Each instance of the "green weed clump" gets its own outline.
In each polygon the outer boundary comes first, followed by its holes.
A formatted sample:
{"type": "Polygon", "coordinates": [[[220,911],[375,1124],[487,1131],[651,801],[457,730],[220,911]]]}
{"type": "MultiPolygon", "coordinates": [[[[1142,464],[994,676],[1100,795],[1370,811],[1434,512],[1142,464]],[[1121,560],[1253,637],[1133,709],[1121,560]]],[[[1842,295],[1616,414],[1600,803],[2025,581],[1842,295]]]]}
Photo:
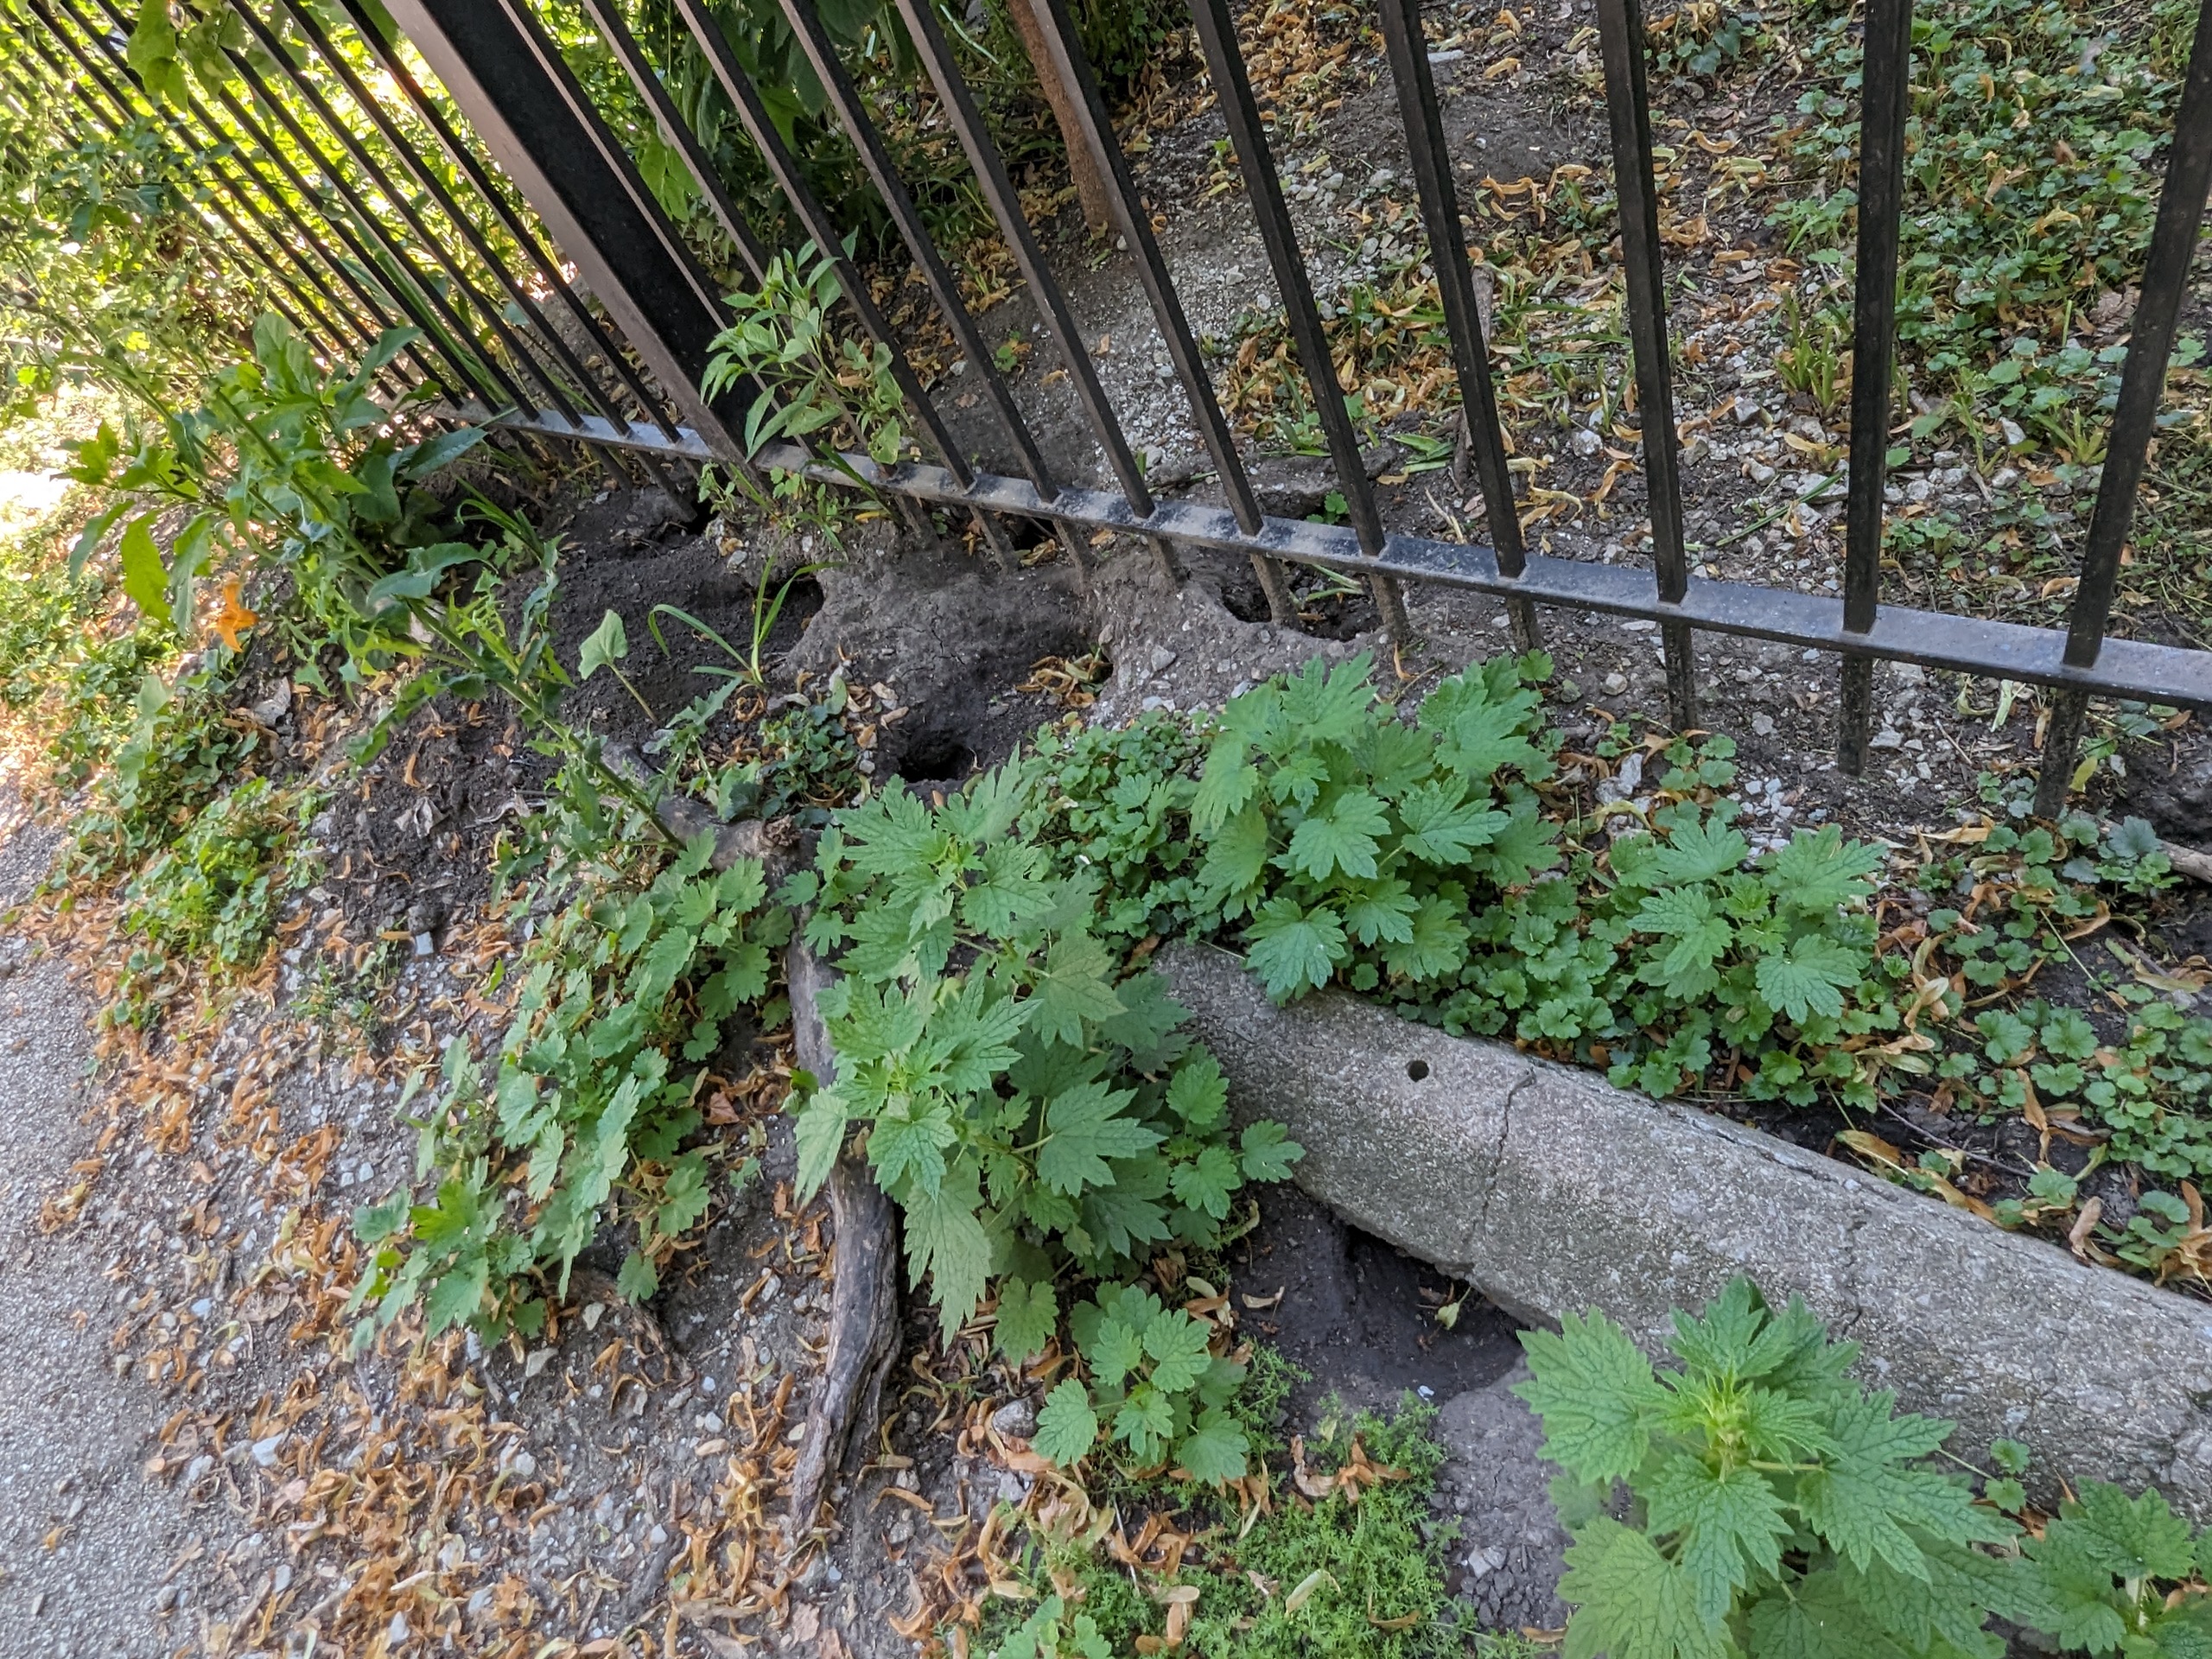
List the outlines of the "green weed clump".
{"type": "Polygon", "coordinates": [[[283,900],[311,880],[317,853],[305,840],[306,823],[321,807],[321,795],[313,789],[283,790],[257,777],[235,784],[200,811],[180,836],[149,858],[124,887],[119,925],[136,941],[106,1020],[142,1028],[151,1023],[165,1001],[182,986],[179,969],[195,962],[221,973],[249,968],[258,963],[273,938],[283,900]]]}
{"type": "Polygon", "coordinates": [[[2212,1651],[2212,1599],[2203,1593],[2212,1549],[2153,1490],[2132,1499],[2116,1485],[2085,1481],[2035,1533],[2024,1531],[2026,1447],[2000,1440],[1990,1448],[1991,1477],[1944,1452],[1953,1424],[1895,1410],[1895,1395],[1851,1382],[1857,1344],[1834,1342],[1801,1300],[1777,1311],[1740,1278],[1696,1317],[1676,1312],[1669,1347],[1677,1364],[1660,1372],[1603,1313],[1567,1316],[1560,1332],[1522,1332],[1533,1378],[1517,1389],[1544,1421],[1544,1456],[1563,1470],[1553,1496],[1574,1539],[1559,1592],[1574,1609],[1565,1638],[1567,1655],[1626,1659],[1722,1659],[1728,1655],[1999,1659],[2009,1649],[1991,1616],[2054,1638],[2063,1652],[2181,1659],[2212,1651]]]}
{"type": "Polygon", "coordinates": [[[432,1197],[417,1203],[406,1190],[356,1213],[355,1230],[373,1254],[353,1300],[378,1310],[357,1329],[363,1341],[420,1300],[431,1333],[461,1324],[536,1334],[547,1317],[546,1289],[563,1296],[575,1258],[608,1223],[627,1224],[634,1239],[617,1278],[620,1291],[636,1300],[652,1295],[673,1241],[707,1213],[715,1192],[714,1147],[694,1143],[703,1118],[696,1097],[735,1011],[765,1001],[777,949],[790,937],[790,912],[769,903],[760,863],[742,859],[718,874],[709,868],[712,837],[702,836],[642,885],[609,884],[568,906],[531,942],[512,1020],[488,1079],[462,1039],[448,1045],[441,1091],[422,1120],[418,1173],[437,1176],[432,1197]]]}
{"type": "Polygon", "coordinates": [[[819,1187],[854,1124],[868,1126],[867,1156],[879,1184],[902,1205],[912,1280],[928,1278],[945,1329],[964,1323],[995,1274],[1010,1305],[1029,1310],[1020,1331],[1049,1332],[1058,1318],[1054,1281],[1065,1267],[1107,1277],[1171,1240],[1202,1248],[1215,1246],[1247,1181],[1283,1179],[1299,1152],[1276,1124],[1255,1123],[1232,1137],[1220,1068],[1179,1029],[1183,1014],[1150,971],[1130,976],[1094,929],[1095,882],[1054,870],[1046,847],[1014,831],[1028,803],[1029,769],[1012,766],[979,779],[936,808],[895,791],[843,812],[821,841],[816,873],[793,879],[785,896],[814,907],[806,937],[843,975],[823,1003],[840,1076],[812,1097],[797,1120],[802,1194],[819,1187]]]}
{"type": "Polygon", "coordinates": [[[1000,1633],[985,1625],[991,1659],[1090,1659],[1140,1652],[1179,1627],[1181,1652],[1211,1659],[1255,1654],[1300,1654],[1317,1659],[1439,1659],[1472,1653],[1479,1659],[1521,1659],[1531,1649],[1471,1631],[1448,1595],[1442,1552],[1452,1535],[1434,1524],[1428,1501],[1445,1453],[1433,1435],[1435,1411],[1408,1395],[1389,1415],[1331,1408],[1313,1436],[1287,1448],[1275,1425],[1294,1373],[1272,1349],[1253,1350],[1250,1375],[1223,1414],[1249,1440],[1255,1482],[1281,1483],[1266,1503],[1239,1510],[1224,1497],[1173,1470],[1103,1481],[1096,1499],[1125,1517],[1164,1511],[1193,1541],[1170,1582],[1154,1582],[1103,1553],[1103,1528],[1032,1531],[1017,1557],[1020,1575],[1041,1594],[1028,1612],[1003,1614],[1000,1633]]]}
{"type": "Polygon", "coordinates": [[[1896,1028],[1900,1017],[1876,963],[1867,907],[1883,855],[1827,827],[1756,857],[1722,789],[1734,779],[1727,741],[1675,741],[1658,752],[1657,802],[1637,832],[1585,842],[1546,803],[1555,747],[1538,694],[1550,664],[1535,657],[1489,661],[1439,685],[1409,723],[1375,693],[1365,657],[1326,671],[1318,663],[1233,700],[1218,717],[1151,715],[1128,729],[1046,737],[1039,832],[1101,880],[1103,925],[1124,938],[1191,931],[1236,943],[1278,1001],[1335,982],[1458,1033],[1495,1033],[1607,1069],[1615,1080],[1662,1096],[1697,1084],[1731,1055],[1754,1096],[1809,1103],[1821,1084],[1871,1102],[1870,1071],[1842,1047],[1849,1038],[1896,1028]]]}

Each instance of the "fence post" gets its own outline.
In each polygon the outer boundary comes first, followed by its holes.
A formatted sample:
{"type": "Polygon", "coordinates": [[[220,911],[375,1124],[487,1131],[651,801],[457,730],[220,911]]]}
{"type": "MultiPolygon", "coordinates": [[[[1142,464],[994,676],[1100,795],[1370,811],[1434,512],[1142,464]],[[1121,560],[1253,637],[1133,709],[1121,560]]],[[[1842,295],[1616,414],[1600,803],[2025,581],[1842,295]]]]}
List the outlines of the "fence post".
{"type": "Polygon", "coordinates": [[[387,0],[387,8],[467,118],[496,163],[512,178],[670,397],[712,448],[734,461],[742,461],[742,395],[731,392],[710,404],[698,389],[723,319],[709,283],[683,247],[627,156],[557,58],[543,52],[505,5],[488,0],[387,0]]]}

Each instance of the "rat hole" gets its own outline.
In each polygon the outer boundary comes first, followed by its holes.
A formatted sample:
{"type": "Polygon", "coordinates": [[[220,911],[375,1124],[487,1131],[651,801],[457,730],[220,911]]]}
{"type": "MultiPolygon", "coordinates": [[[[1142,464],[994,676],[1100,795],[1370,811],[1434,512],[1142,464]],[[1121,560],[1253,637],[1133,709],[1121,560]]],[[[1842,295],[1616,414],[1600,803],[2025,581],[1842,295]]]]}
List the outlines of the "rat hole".
{"type": "Polygon", "coordinates": [[[976,766],[976,758],[973,750],[956,734],[941,731],[925,731],[917,735],[912,745],[900,756],[897,770],[909,782],[944,782],[957,785],[965,779],[976,766]]]}

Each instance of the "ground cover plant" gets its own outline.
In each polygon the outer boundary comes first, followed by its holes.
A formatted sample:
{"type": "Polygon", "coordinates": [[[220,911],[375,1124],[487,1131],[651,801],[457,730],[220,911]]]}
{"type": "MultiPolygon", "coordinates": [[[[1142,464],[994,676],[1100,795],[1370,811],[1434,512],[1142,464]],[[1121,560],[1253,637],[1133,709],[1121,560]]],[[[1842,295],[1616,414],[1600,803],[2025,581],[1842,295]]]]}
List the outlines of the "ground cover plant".
{"type": "Polygon", "coordinates": [[[1691,1659],[1699,1655],[2001,1655],[2008,1649],[1991,1616],[2049,1636],[2063,1652],[2183,1656],[2212,1643],[2212,1606],[2202,1590],[2212,1548],[2152,1490],[2133,1498],[2108,1483],[2087,1482],[2050,1517],[2028,1511],[2022,1484],[2029,1448],[2002,1440],[1990,1449],[1991,1478],[1943,1452],[1952,1424],[1896,1410],[1892,1392],[1865,1389],[1848,1379],[1857,1345],[1834,1343],[1802,1301],[1775,1310],[1740,1278],[1699,1314],[1675,1313],[1671,1367],[1659,1371],[1604,1314],[1568,1315],[1560,1332],[1523,1332],[1533,1380],[1516,1388],[1544,1422],[1544,1456],[1564,1471],[1552,1491],[1574,1539],[1560,1594],[1573,1606],[1565,1651],[1621,1659],[1691,1659]]]}
{"type": "MultiPolygon", "coordinates": [[[[1388,1415],[1328,1406],[1314,1433],[1285,1443],[1274,1421],[1294,1376],[1273,1351],[1249,1345],[1251,1370],[1219,1414],[1247,1444],[1250,1471],[1217,1487],[1176,1466],[1098,1473],[1084,1486],[1067,1486],[1022,1522],[1001,1568],[1025,1597],[994,1604],[978,1645],[994,1659],[1071,1659],[1172,1650],[1205,1656],[1293,1651],[1338,1659],[1402,1659],[1474,1653],[1480,1659],[1525,1659],[1537,1650],[1513,1637],[1480,1634],[1465,1625],[1447,1592],[1442,1558],[1452,1535],[1433,1524],[1427,1500],[1444,1452],[1432,1434],[1435,1412],[1409,1395],[1388,1415]]],[[[1049,1402],[1032,1448],[1043,1452],[1057,1427],[1049,1402]]],[[[1120,1322],[1101,1310],[1101,1326],[1120,1322]]]]}

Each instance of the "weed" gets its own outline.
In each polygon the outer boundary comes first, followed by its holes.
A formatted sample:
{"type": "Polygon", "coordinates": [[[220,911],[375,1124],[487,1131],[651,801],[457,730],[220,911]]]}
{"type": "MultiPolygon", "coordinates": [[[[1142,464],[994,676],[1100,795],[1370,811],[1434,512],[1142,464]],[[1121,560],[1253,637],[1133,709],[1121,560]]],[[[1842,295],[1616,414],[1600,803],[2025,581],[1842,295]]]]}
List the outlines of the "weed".
{"type": "Polygon", "coordinates": [[[378,1310],[357,1328],[364,1340],[419,1299],[432,1333],[458,1324],[535,1333],[549,1313],[543,1293],[565,1295],[569,1268],[613,1203],[636,1237],[617,1281],[626,1296],[649,1297],[674,1241],[709,1211],[715,1181],[708,1148],[685,1148],[704,1120],[697,1098],[731,1014],[765,998],[773,966],[771,952],[789,936],[789,912],[768,904],[760,864],[741,859],[717,875],[707,869],[712,837],[703,836],[643,884],[613,882],[578,898],[531,942],[515,1013],[488,1086],[464,1039],[447,1046],[440,1094],[420,1123],[417,1179],[436,1178],[424,1201],[404,1191],[355,1213],[355,1232],[375,1253],[353,1300],[378,1310]]]}
{"type": "Polygon", "coordinates": [[[1036,1313],[1024,1331],[1052,1326],[1055,1278],[1067,1262],[1092,1275],[1108,1274],[1171,1238],[1205,1247],[1217,1243],[1246,1181],[1284,1179],[1299,1150],[1274,1123],[1254,1122],[1231,1141],[1224,1080],[1217,1064],[1178,1030],[1182,1017],[1155,974],[1130,976],[1092,930],[1095,883],[1053,873],[1046,849],[1014,831],[1029,803],[1030,770],[1012,766],[980,777],[936,809],[896,790],[842,812],[820,844],[817,870],[790,883],[790,901],[816,906],[806,932],[816,950],[836,953],[843,978],[823,1002],[841,1074],[810,1099],[797,1122],[802,1193],[819,1188],[855,1121],[868,1124],[867,1157],[878,1181],[903,1207],[912,1280],[927,1276],[945,1330],[965,1322],[995,1272],[1008,1274],[1001,1292],[1036,1313]]]}
{"type": "MultiPolygon", "coordinates": [[[[1071,1376],[1055,1387],[1039,1415],[1033,1447],[1042,1456],[1066,1468],[1089,1459],[1101,1434],[1136,1467],[1173,1465],[1179,1477],[1219,1486],[1247,1473],[1248,1438],[1226,1408],[1244,1378],[1245,1367],[1227,1355],[1227,1333],[1187,1313],[1169,1307],[1140,1285],[1106,1287],[1071,1313],[1068,1322],[1088,1374],[1089,1384],[1071,1376]]],[[[1001,1295],[996,1338],[1001,1353],[1020,1363],[1041,1351],[1052,1332],[1048,1304],[1001,1295]]]]}
{"type": "MultiPolygon", "coordinates": [[[[1100,1546],[1111,1527],[1032,1530],[1019,1555],[1020,1576],[1049,1593],[1027,1617],[1007,1616],[988,1652],[996,1659],[1173,1650],[1215,1659],[1245,1654],[1304,1654],[1318,1659],[1438,1659],[1467,1653],[1470,1637],[1447,1593],[1440,1554],[1452,1532],[1435,1527],[1427,1501],[1443,1452],[1432,1436],[1435,1413],[1408,1395],[1389,1417],[1329,1406],[1315,1436],[1285,1448],[1273,1427],[1293,1374],[1272,1349],[1253,1350],[1251,1375],[1224,1413],[1243,1426],[1256,1468],[1242,1484],[1246,1507],[1241,1521],[1205,1485],[1166,1474],[1109,1484],[1106,1495],[1121,1511],[1173,1517],[1160,1535],[1179,1540],[1170,1585],[1150,1581],[1157,1568],[1132,1554],[1103,1560],[1100,1546]],[[1280,1481],[1288,1490],[1264,1503],[1253,1491],[1280,1481]]],[[[1517,1659],[1512,1640],[1473,1637],[1481,1659],[1517,1659]]]]}

